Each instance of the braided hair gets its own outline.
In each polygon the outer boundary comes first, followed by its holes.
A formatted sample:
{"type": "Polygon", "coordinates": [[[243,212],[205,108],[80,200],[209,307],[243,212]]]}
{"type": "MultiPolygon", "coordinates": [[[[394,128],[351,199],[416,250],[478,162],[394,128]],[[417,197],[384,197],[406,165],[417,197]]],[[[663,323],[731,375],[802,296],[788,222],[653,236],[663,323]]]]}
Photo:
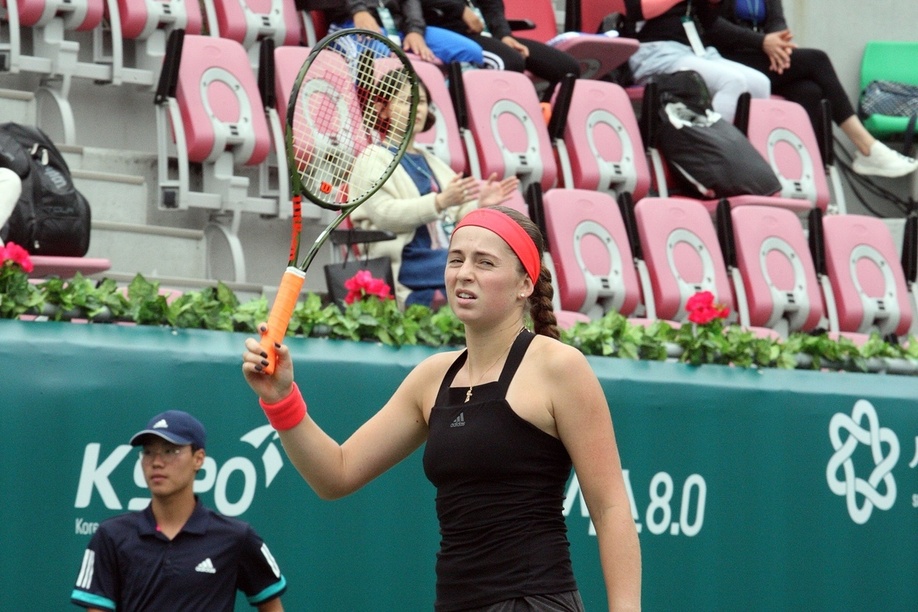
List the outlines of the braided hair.
{"type": "MultiPolygon", "coordinates": [[[[493,208],[505,214],[511,218],[523,228],[533,241],[537,248],[541,267],[538,280],[535,284],[533,293],[528,297],[529,307],[529,315],[532,321],[535,333],[558,339],[560,335],[553,307],[554,290],[552,284],[551,273],[544,263],[544,238],[539,228],[531,219],[514,209],[503,206],[493,206],[493,208]]],[[[520,271],[526,273],[521,262],[519,262],[520,271]]]]}

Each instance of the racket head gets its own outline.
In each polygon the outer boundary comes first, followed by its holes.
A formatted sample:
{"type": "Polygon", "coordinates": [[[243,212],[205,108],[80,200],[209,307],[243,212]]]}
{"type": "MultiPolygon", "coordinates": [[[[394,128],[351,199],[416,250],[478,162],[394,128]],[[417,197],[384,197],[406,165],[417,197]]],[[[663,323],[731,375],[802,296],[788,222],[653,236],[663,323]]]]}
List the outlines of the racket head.
{"type": "Polygon", "coordinates": [[[418,100],[418,78],[404,52],[385,36],[368,30],[343,29],[326,36],[313,49],[301,67],[293,86],[287,108],[285,137],[292,192],[323,208],[348,213],[365,201],[382,186],[398,165],[413,136],[418,100]],[[373,172],[361,172],[360,180],[351,181],[354,162],[362,155],[374,155],[373,172]]]}

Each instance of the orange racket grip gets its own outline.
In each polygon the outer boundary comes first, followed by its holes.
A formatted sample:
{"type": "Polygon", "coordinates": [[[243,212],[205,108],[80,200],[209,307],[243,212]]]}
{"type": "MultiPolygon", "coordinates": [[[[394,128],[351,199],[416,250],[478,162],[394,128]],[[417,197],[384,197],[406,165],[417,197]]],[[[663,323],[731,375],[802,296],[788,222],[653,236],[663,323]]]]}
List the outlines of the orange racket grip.
{"type": "Polygon", "coordinates": [[[305,272],[297,267],[290,266],[286,269],[272,307],[267,324],[268,329],[261,339],[260,344],[267,356],[268,365],[262,370],[267,374],[273,374],[277,360],[275,344],[282,344],[300,292],[305,279],[305,272]]]}

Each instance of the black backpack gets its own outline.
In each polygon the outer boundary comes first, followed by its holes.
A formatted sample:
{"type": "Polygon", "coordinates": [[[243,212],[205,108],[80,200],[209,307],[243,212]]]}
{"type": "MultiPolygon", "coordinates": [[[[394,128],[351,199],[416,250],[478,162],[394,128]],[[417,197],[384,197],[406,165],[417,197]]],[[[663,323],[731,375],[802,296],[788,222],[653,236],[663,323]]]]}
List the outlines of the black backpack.
{"type": "Polygon", "coordinates": [[[91,213],[88,201],[75,187],[65,160],[50,138],[39,128],[10,122],[0,125],[0,166],[13,170],[22,180],[22,193],[7,223],[0,231],[0,237],[6,242],[13,242],[25,248],[30,254],[81,257],[88,252],[91,226],[91,213]]]}

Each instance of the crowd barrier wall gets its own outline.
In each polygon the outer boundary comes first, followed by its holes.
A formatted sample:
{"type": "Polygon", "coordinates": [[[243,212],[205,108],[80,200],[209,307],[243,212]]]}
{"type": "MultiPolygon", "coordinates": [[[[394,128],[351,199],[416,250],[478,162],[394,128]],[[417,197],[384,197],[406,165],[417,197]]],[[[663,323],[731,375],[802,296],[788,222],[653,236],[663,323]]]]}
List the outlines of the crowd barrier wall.
{"type": "MultiPolygon", "coordinates": [[[[99,521],[146,504],[147,497],[136,455],[126,442],[154,413],[178,407],[196,414],[209,429],[208,459],[197,486],[206,505],[251,522],[268,543],[290,584],[284,606],[290,611],[430,611],[434,598],[434,563],[439,540],[432,487],[423,476],[420,451],[357,493],[337,502],[320,501],[293,469],[239,372],[244,334],[113,325],[0,321],[0,488],[0,608],[27,610],[66,610],[84,549],[99,521]]],[[[906,610],[918,602],[918,379],[907,377],[843,373],[769,371],[589,358],[609,400],[642,549],[644,610],[906,610]]],[[[315,419],[341,442],[379,407],[411,368],[434,349],[311,339],[290,339],[299,381],[315,419]]],[[[565,507],[575,569],[587,611],[606,608],[595,538],[575,479],[571,478],[565,507]]],[[[237,610],[249,609],[240,597],[237,610]]]]}

